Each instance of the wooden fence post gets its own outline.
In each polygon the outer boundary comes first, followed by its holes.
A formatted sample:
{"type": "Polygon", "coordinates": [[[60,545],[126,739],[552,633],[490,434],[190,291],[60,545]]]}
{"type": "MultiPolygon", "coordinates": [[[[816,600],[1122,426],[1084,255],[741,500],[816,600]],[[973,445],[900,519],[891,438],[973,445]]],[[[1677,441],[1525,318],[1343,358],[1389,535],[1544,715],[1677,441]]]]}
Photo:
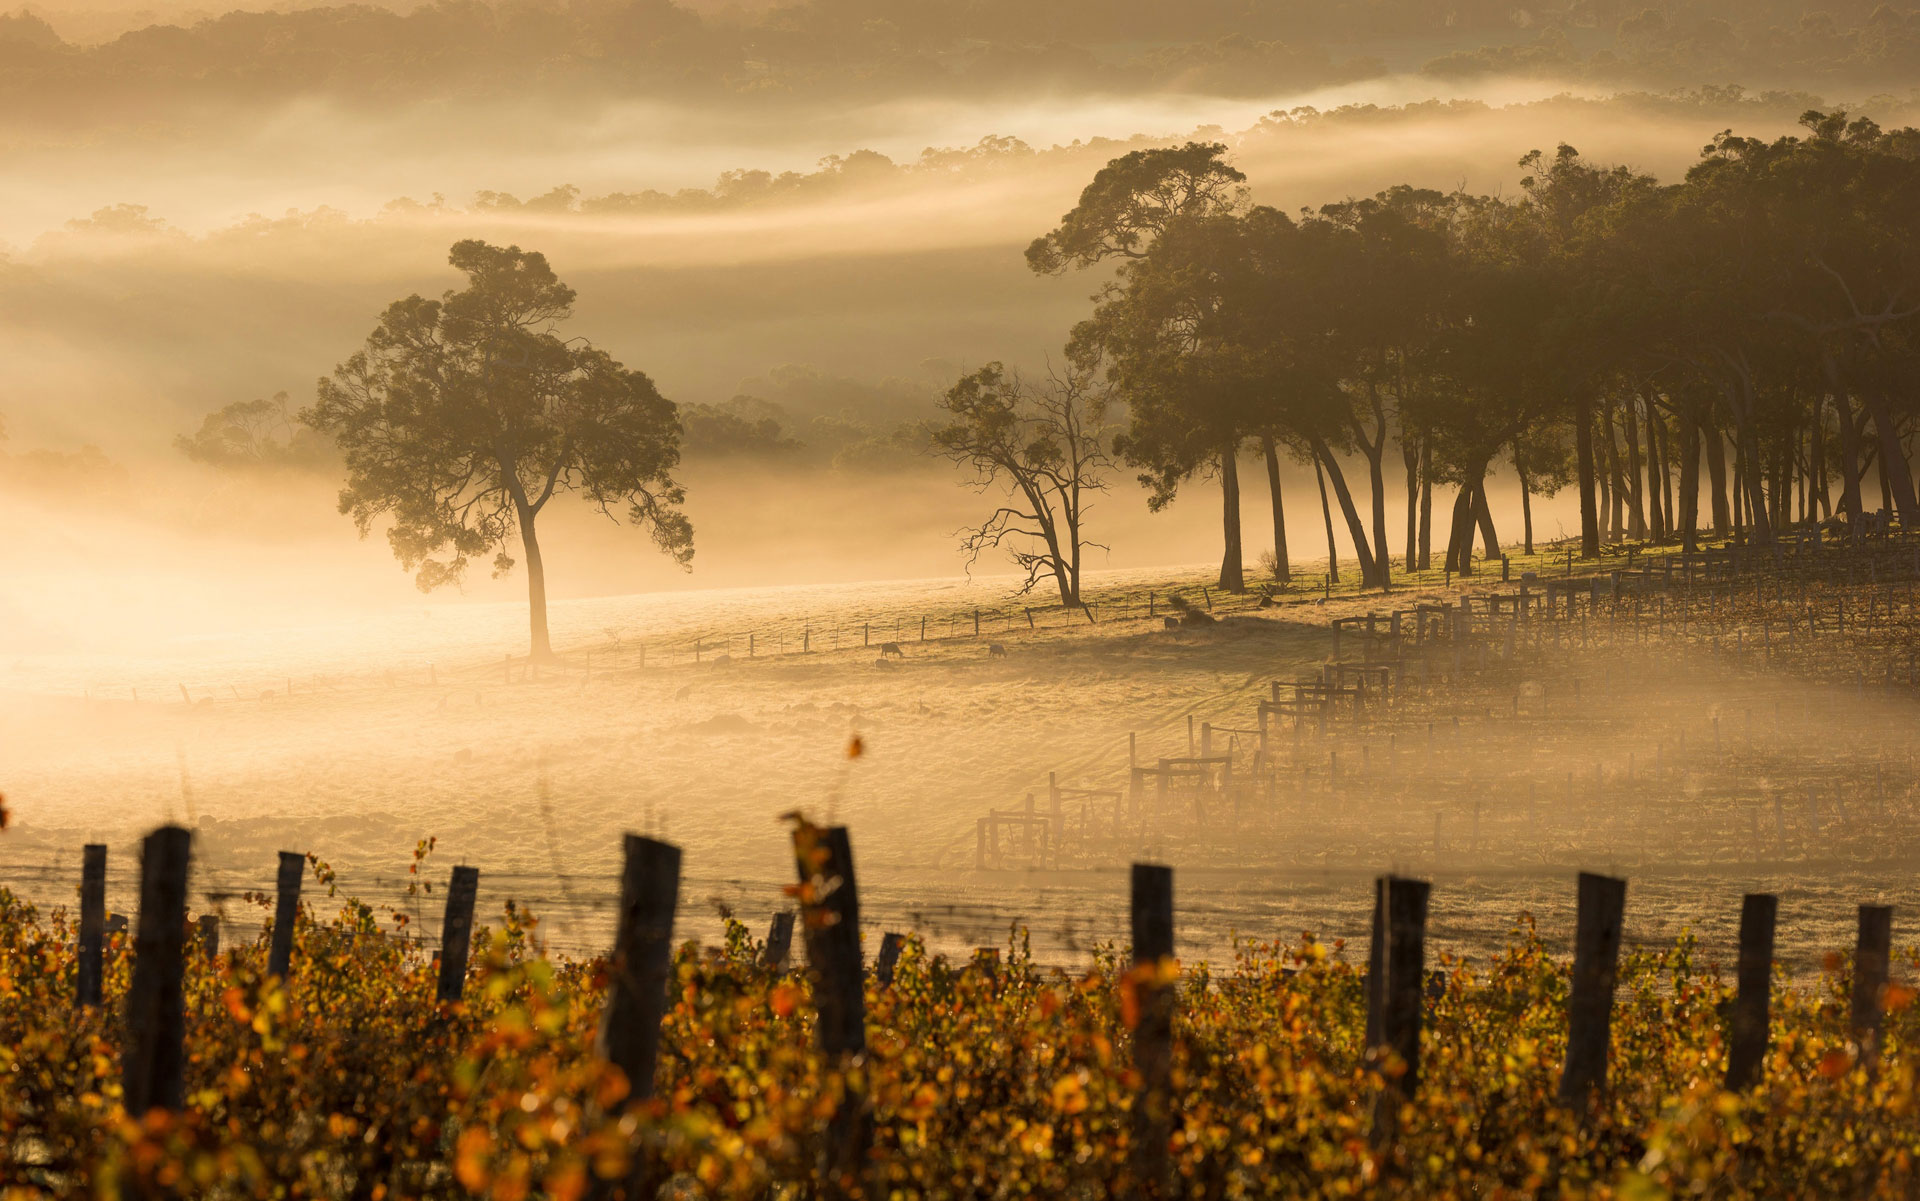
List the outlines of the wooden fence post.
{"type": "Polygon", "coordinates": [[[134,967],[128,1000],[126,1049],[123,1053],[124,1106],[130,1116],[141,1117],[151,1109],[176,1110],[181,1106],[183,1091],[184,998],[182,984],[185,959],[187,885],[191,837],[185,828],[169,825],[150,833],[143,842],[140,893],[134,967]]]}
{"type": "Polygon", "coordinates": [[[1418,1083],[1420,1033],[1425,1001],[1424,938],[1430,883],[1390,876],[1376,878],[1373,931],[1366,991],[1368,1006],[1366,1035],[1369,1064],[1383,1076],[1384,1088],[1375,1101],[1372,1136],[1376,1148],[1390,1144],[1397,1125],[1399,1104],[1413,1095],[1418,1083]]]}
{"type": "Polygon", "coordinates": [[[1778,898],[1768,894],[1747,894],[1743,899],[1737,973],[1738,990],[1731,1016],[1730,1044],[1725,1086],[1728,1091],[1744,1091],[1757,1083],[1769,1042],[1771,976],[1778,898]]]}
{"type": "Polygon", "coordinates": [[[1881,1041],[1884,993],[1888,982],[1892,915],[1892,907],[1863,905],[1858,909],[1858,928],[1853,980],[1851,1022],[1852,1036],[1859,1048],[1859,1060],[1871,1071],[1877,1064],[1881,1041]]]}
{"type": "Polygon", "coordinates": [[[470,948],[478,875],[477,867],[457,866],[452,869],[443,924],[437,1000],[443,1002],[456,1002],[462,998],[470,948]]]}
{"type": "Polygon", "coordinates": [[[788,909],[774,913],[763,953],[763,963],[771,970],[777,972],[785,970],[789,958],[794,924],[794,913],[788,909]]]}
{"type": "Polygon", "coordinates": [[[1173,898],[1173,871],[1168,865],[1132,864],[1130,901],[1133,972],[1131,986],[1136,990],[1138,1022],[1134,1030],[1134,1064],[1142,1079],[1133,1119],[1137,1177],[1151,1196],[1166,1196],[1171,1190],[1169,1147],[1173,1102],[1169,1091],[1172,1050],[1171,1027],[1174,989],[1157,978],[1162,964],[1174,955],[1173,898]]]}
{"type": "Polygon", "coordinates": [[[305,856],[297,852],[281,851],[276,886],[276,909],[269,956],[268,973],[284,981],[289,977],[294,933],[299,907],[299,900],[306,864],[305,856]]]}
{"type": "Polygon", "coordinates": [[[843,825],[823,828],[802,824],[794,832],[797,869],[803,889],[803,932],[813,984],[820,1047],[838,1071],[844,1092],[829,1123],[819,1171],[830,1196],[846,1196],[862,1177],[874,1129],[864,1074],[865,1043],[864,974],[859,936],[859,911],[856,881],[848,831],[843,825]]]}
{"type": "Polygon", "coordinates": [[[1585,1105],[1592,1093],[1605,1087],[1610,1043],[1611,1016],[1616,980],[1626,884],[1625,880],[1583,872],[1578,876],[1576,938],[1569,1004],[1569,1042],[1559,1093],[1560,1103],[1585,1105]]]}
{"type": "Polygon", "coordinates": [[[105,931],[105,886],[108,848],[103,844],[88,844],[83,849],[83,867],[77,953],[77,1003],[82,1006],[99,1005],[102,999],[105,931]]]}
{"type": "Polygon", "coordinates": [[[862,953],[859,942],[857,892],[847,828],[838,826],[825,828],[803,828],[795,832],[796,853],[802,884],[811,885],[812,896],[803,908],[804,934],[810,967],[816,975],[816,1002],[820,1011],[819,1034],[822,1050],[831,1055],[857,1055],[865,1051],[862,953]]]}
{"type": "Polygon", "coordinates": [[[876,961],[875,977],[878,985],[883,989],[891,986],[896,965],[905,941],[905,935],[895,932],[887,932],[883,937],[876,961]]]}
{"type": "Polygon", "coordinates": [[[1425,991],[1424,940],[1431,884],[1427,882],[1389,876],[1386,885],[1387,948],[1384,985],[1383,1044],[1405,1066],[1398,1085],[1402,1096],[1411,1097],[1417,1087],[1419,1070],[1419,1046],[1425,991]]]}
{"type": "Polygon", "coordinates": [[[633,1100],[652,1097],[657,1055],[672,966],[672,933],[680,882],[681,850],[673,845],[628,833],[624,839],[624,860],[609,995],[596,1042],[599,1054],[625,1072],[633,1100]]]}

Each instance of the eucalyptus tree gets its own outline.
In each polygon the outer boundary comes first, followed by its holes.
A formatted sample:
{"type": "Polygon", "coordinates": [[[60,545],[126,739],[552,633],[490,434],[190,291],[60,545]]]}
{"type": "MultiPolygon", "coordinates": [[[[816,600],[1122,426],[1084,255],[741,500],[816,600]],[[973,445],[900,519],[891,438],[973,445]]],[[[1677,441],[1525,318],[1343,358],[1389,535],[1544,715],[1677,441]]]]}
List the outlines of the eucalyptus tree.
{"type": "Polygon", "coordinates": [[[1424,490],[1430,498],[1431,480],[1421,477],[1422,462],[1431,470],[1431,455],[1421,453],[1426,431],[1408,419],[1420,409],[1420,393],[1433,389],[1437,338],[1446,318],[1452,231],[1460,200],[1441,192],[1400,185],[1367,198],[1326,205],[1306,225],[1320,235],[1322,294],[1348,403],[1339,414],[1338,446],[1358,452],[1368,465],[1371,502],[1373,582],[1385,586],[1392,559],[1387,533],[1385,457],[1397,436],[1406,477],[1407,568],[1416,568],[1416,503],[1424,490]]]}
{"type": "Polygon", "coordinates": [[[1245,589],[1237,453],[1249,430],[1226,415],[1213,392],[1221,364],[1211,360],[1204,328],[1212,301],[1204,267],[1192,262],[1217,222],[1246,210],[1245,175],[1225,161],[1224,144],[1191,142],[1181,146],[1132,151],[1101,168],[1054,230],[1034,240],[1025,253],[1030,269],[1047,275],[1118,260],[1118,279],[1096,296],[1100,308],[1073,334],[1080,356],[1109,354],[1117,392],[1134,415],[1120,452],[1132,463],[1146,468],[1154,511],[1173,501],[1180,482],[1209,467],[1219,475],[1223,495],[1223,554],[1219,586],[1236,592],[1245,589]],[[1177,254],[1161,251],[1170,234],[1184,226],[1193,232],[1177,254]],[[1199,421],[1168,423],[1165,415],[1191,411],[1208,415],[1199,421]],[[1183,290],[1166,286],[1175,272],[1193,285],[1183,290]]]}
{"type": "Polygon", "coordinates": [[[657,546],[684,567],[693,555],[691,524],[679,508],[685,495],[670,473],[678,462],[680,425],[676,409],[648,378],[581,340],[562,340],[555,328],[571,314],[575,296],[539,253],[467,240],[454,244],[448,261],[468,277],[468,287],[432,301],[415,294],[389,305],[365,345],[318,382],[317,399],[301,418],[338,442],[348,473],[338,504],[365,536],[379,518],[391,519],[386,539],[423,591],[458,581],[473,558],[492,551],[495,576],[515,566],[507,548],[517,532],[528,570],[532,656],[551,656],[544,564],[535,521],[554,496],[574,490],[607,515],[624,505],[627,521],[647,528],[657,546]]]}

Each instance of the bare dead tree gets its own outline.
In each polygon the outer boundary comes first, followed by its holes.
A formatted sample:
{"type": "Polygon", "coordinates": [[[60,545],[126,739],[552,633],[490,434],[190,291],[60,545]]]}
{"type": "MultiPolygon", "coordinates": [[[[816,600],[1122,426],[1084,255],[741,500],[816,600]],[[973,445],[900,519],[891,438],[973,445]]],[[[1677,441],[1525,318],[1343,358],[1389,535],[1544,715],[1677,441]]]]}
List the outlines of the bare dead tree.
{"type": "Polygon", "coordinates": [[[1062,373],[1050,369],[1044,381],[1030,381],[995,361],[960,379],[940,401],[951,421],[932,435],[938,451],[972,473],[972,483],[981,493],[1000,492],[1007,498],[982,524],[959,531],[969,569],[985,551],[1003,550],[1026,575],[1023,593],[1051,576],[1065,606],[1081,606],[1082,553],[1088,547],[1106,548],[1085,538],[1085,523],[1090,494],[1107,489],[1110,396],[1103,377],[1094,368],[1070,367],[1062,373]]]}

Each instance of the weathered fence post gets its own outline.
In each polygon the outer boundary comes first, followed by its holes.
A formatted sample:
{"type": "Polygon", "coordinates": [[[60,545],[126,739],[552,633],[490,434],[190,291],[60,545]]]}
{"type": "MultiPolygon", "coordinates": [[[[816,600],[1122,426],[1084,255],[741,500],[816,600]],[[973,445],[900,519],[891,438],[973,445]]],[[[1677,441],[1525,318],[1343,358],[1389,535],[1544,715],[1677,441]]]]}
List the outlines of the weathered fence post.
{"type": "Polygon", "coordinates": [[[1148,1196],[1169,1195],[1171,1186],[1169,1148],[1172,1113],[1170,1086],[1172,1049],[1171,1024],[1174,989],[1160,979],[1162,965],[1174,957],[1172,867],[1137,863],[1131,869],[1131,921],[1133,972],[1132,987],[1136,989],[1138,1021],[1134,1031],[1134,1065],[1141,1075],[1141,1091],[1134,1108],[1134,1139],[1137,1149],[1136,1173],[1148,1196]]]}
{"type": "Polygon", "coordinates": [[[470,948],[478,875],[477,867],[457,866],[452,869],[443,924],[437,1000],[443,1002],[458,1002],[462,997],[470,948]]]}
{"type": "Polygon", "coordinates": [[[1728,1091],[1744,1091],[1757,1082],[1769,1042],[1771,976],[1778,898],[1768,894],[1747,894],[1743,899],[1737,972],[1738,990],[1731,1016],[1729,1056],[1725,1084],[1728,1091]]]}
{"type": "Polygon", "coordinates": [[[830,1119],[820,1169],[829,1196],[844,1196],[861,1178],[872,1137],[872,1119],[865,1079],[864,976],[860,943],[857,887],[847,828],[840,826],[821,828],[802,823],[793,833],[803,904],[803,932],[813,984],[820,1047],[837,1070],[843,1092],[830,1119]]]}
{"type": "Polygon", "coordinates": [[[1403,1096],[1411,1097],[1417,1085],[1419,1072],[1419,1046],[1425,991],[1424,938],[1431,884],[1427,882],[1389,876],[1386,883],[1387,949],[1385,962],[1383,1044],[1405,1066],[1398,1085],[1403,1096]]]}
{"type": "Polygon", "coordinates": [[[268,973],[284,981],[289,977],[294,933],[306,863],[305,856],[296,852],[281,851],[276,886],[276,909],[269,956],[268,973]]]}
{"type": "Polygon", "coordinates": [[[1610,1043],[1611,1015],[1616,980],[1626,884],[1624,880],[1583,872],[1578,876],[1576,938],[1569,1004],[1569,1042],[1559,1093],[1561,1103],[1585,1105],[1592,1093],[1605,1087],[1610,1043]]]}
{"type": "Polygon", "coordinates": [[[1860,1062],[1871,1070],[1877,1065],[1882,1029],[1884,993],[1888,982],[1892,915],[1892,907],[1863,905],[1858,909],[1858,929],[1852,990],[1851,1030],[1853,1039],[1858,1046],[1860,1062]]]}
{"type": "Polygon", "coordinates": [[[763,963],[771,970],[777,972],[785,970],[790,954],[794,924],[794,913],[788,909],[774,913],[763,953],[763,963]]]}
{"type": "Polygon", "coordinates": [[[878,985],[882,988],[890,988],[893,978],[896,965],[905,941],[905,935],[895,932],[887,932],[883,937],[876,961],[875,977],[878,985]]]}
{"type": "Polygon", "coordinates": [[[1383,1077],[1384,1087],[1375,1102],[1373,1136],[1375,1147],[1390,1144],[1397,1122],[1399,1104],[1412,1096],[1418,1084],[1420,1032],[1424,1007],[1424,938],[1430,883],[1390,876],[1377,877],[1367,988],[1368,1014],[1366,1032],[1368,1061],[1383,1077]]]}
{"type": "Polygon", "coordinates": [[[124,1108],[136,1118],[152,1109],[177,1110],[182,1103],[183,1079],[184,998],[182,984],[185,958],[187,883],[191,836],[185,828],[169,825],[150,833],[143,842],[140,893],[134,967],[128,1000],[126,1045],[123,1055],[124,1108]]]}
{"type": "Polygon", "coordinates": [[[624,860],[609,995],[597,1039],[598,1054],[625,1072],[634,1100],[652,1097],[661,1021],[666,1008],[669,977],[672,971],[672,932],[680,881],[681,853],[679,847],[629,833],[624,839],[624,860]]]}
{"type": "Polygon", "coordinates": [[[76,1001],[81,1007],[101,1004],[104,961],[105,923],[105,886],[108,848],[103,844],[87,844],[83,849],[83,867],[77,953],[76,1001]]]}

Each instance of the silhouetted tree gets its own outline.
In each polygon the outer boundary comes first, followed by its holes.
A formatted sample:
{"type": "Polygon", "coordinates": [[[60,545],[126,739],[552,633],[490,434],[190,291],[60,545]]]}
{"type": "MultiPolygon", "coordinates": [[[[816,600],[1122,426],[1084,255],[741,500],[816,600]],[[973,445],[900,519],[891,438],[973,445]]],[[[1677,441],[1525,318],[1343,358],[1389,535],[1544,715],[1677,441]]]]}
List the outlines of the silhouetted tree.
{"type": "MultiPolygon", "coordinates": [[[[1223,416],[1214,392],[1200,390],[1213,367],[1191,357],[1206,353],[1188,329],[1208,303],[1195,294],[1191,304],[1162,288],[1158,296],[1171,304],[1111,303],[1074,334],[1078,356],[1102,355],[1123,344],[1132,346],[1116,362],[1117,388],[1135,416],[1126,436],[1128,461],[1147,467],[1155,489],[1151,505],[1157,510],[1172,500],[1176,483],[1210,462],[1219,475],[1223,491],[1223,554],[1219,587],[1236,592],[1244,590],[1237,456],[1239,445],[1252,431],[1234,420],[1208,420],[1181,431],[1148,415],[1152,411],[1175,419],[1183,406],[1223,416]],[[1202,448],[1195,437],[1213,439],[1202,448]]],[[[1191,142],[1182,146],[1130,152],[1102,167],[1055,229],[1031,242],[1025,257],[1035,272],[1055,273],[1119,258],[1122,283],[1150,274],[1163,279],[1174,268],[1168,260],[1207,253],[1206,239],[1228,229],[1213,222],[1245,207],[1244,174],[1224,161],[1224,144],[1191,142]],[[1183,224],[1190,232],[1176,252],[1151,258],[1163,240],[1183,224]]]]}
{"type": "Polygon", "coordinates": [[[563,341],[553,329],[570,315],[575,293],[559,281],[542,254],[468,240],[453,245],[449,262],[468,276],[468,287],[433,301],[414,295],[390,305],[366,345],[319,382],[317,402],[301,415],[310,425],[335,437],[349,472],[339,503],[365,536],[377,518],[391,516],[388,542],[423,591],[458,580],[472,557],[493,550],[496,576],[514,566],[504,547],[517,530],[528,564],[532,655],[550,657],[544,565],[535,529],[536,518],[553,495],[577,490],[604,513],[624,504],[628,521],[648,527],[658,547],[685,566],[693,554],[691,525],[678,508],[684,493],[669,473],[679,459],[680,424],[674,404],[661,396],[650,379],[581,341],[563,341]]]}
{"type": "Polygon", "coordinates": [[[1082,550],[1094,544],[1084,536],[1089,494],[1106,490],[1110,461],[1103,447],[1109,401],[1096,373],[1071,366],[1034,384],[996,361],[962,378],[946,393],[941,406],[952,419],[932,432],[933,442],[946,457],[971,470],[978,490],[1002,490],[1010,498],[981,524],[965,531],[962,542],[970,566],[985,550],[1003,549],[1026,574],[1022,592],[1051,576],[1064,606],[1081,605],[1082,550]]]}

